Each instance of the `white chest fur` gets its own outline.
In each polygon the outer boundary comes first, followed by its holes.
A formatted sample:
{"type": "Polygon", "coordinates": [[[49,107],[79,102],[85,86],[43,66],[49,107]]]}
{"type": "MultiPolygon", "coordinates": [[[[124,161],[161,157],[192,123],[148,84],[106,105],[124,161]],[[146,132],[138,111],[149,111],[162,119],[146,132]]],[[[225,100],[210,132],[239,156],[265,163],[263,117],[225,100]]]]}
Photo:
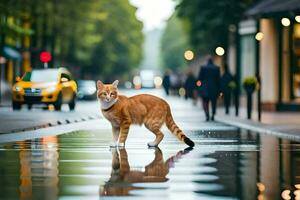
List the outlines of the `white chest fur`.
{"type": "Polygon", "coordinates": [[[119,99],[115,99],[109,102],[103,101],[104,100],[99,100],[101,107],[101,109],[105,110],[108,109],[114,105],[118,100],[119,99]]]}

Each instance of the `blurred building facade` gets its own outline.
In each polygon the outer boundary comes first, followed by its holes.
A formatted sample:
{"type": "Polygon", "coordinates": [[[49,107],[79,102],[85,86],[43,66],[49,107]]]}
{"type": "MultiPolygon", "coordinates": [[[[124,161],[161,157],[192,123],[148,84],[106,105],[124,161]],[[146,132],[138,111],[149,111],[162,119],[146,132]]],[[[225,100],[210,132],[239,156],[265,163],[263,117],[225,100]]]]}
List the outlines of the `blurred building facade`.
{"type": "Polygon", "coordinates": [[[227,58],[233,72],[237,74],[240,86],[245,76],[257,76],[261,77],[262,108],[265,110],[280,111],[300,111],[300,0],[289,0],[285,1],[277,0],[262,0],[247,10],[245,14],[245,18],[239,23],[238,27],[228,27],[231,34],[230,40],[229,55],[227,58]]]}

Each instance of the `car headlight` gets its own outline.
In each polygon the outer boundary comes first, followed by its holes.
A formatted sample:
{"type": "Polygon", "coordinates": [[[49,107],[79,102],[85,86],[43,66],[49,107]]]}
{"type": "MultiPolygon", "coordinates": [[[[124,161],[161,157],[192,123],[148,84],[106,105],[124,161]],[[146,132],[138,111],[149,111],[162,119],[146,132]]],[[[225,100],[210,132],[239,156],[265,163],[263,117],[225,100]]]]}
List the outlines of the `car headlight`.
{"type": "Polygon", "coordinates": [[[49,93],[55,92],[56,88],[57,87],[54,86],[44,89],[49,93]]]}
{"type": "Polygon", "coordinates": [[[22,89],[23,88],[19,86],[15,86],[15,91],[20,92],[22,89]]]}

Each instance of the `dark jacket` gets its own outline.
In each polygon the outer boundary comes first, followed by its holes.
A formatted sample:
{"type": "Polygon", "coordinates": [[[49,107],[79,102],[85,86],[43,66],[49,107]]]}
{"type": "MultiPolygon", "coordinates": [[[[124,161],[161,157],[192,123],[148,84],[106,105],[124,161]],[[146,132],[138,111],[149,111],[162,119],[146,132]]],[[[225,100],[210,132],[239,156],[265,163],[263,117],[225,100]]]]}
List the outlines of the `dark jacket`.
{"type": "Polygon", "coordinates": [[[170,76],[169,75],[165,75],[163,78],[163,80],[162,84],[164,88],[169,88],[170,86],[170,76]]]}
{"type": "Polygon", "coordinates": [[[198,78],[201,82],[201,86],[199,90],[199,95],[206,98],[213,99],[217,99],[219,95],[220,91],[220,69],[212,63],[208,63],[206,66],[202,66],[199,73],[198,78]]]}
{"type": "Polygon", "coordinates": [[[184,84],[184,87],[186,91],[186,97],[194,98],[193,97],[194,91],[196,88],[196,80],[194,76],[192,75],[194,74],[189,74],[187,77],[187,78],[184,84]]]}
{"type": "Polygon", "coordinates": [[[186,90],[194,90],[196,87],[196,80],[194,76],[192,75],[188,75],[186,80],[184,86],[186,90]]]}

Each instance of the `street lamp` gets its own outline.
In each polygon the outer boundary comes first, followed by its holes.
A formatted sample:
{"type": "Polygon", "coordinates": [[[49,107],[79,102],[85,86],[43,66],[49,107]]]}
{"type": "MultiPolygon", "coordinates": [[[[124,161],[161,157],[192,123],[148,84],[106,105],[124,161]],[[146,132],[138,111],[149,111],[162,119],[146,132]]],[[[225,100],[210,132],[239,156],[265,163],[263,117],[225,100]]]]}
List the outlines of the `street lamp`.
{"type": "Polygon", "coordinates": [[[281,20],[281,24],[286,27],[290,26],[290,22],[291,23],[289,19],[287,18],[282,18],[281,20]]]}
{"type": "Polygon", "coordinates": [[[223,56],[225,53],[225,51],[223,47],[218,47],[215,49],[215,53],[219,56],[223,56]]]}
{"type": "Polygon", "coordinates": [[[188,50],[184,52],[184,58],[189,61],[190,61],[194,58],[194,54],[193,51],[189,50],[188,50]]]}
{"type": "MultiPolygon", "coordinates": [[[[257,32],[255,36],[256,41],[257,39],[256,48],[256,71],[255,69],[256,78],[258,82],[259,88],[258,86],[257,97],[257,103],[258,117],[258,121],[261,121],[261,82],[259,62],[260,62],[259,59],[260,54],[259,53],[260,49],[259,44],[263,39],[264,38],[264,34],[261,32],[257,32]]],[[[257,28],[259,31],[259,24],[257,28]]]]}

